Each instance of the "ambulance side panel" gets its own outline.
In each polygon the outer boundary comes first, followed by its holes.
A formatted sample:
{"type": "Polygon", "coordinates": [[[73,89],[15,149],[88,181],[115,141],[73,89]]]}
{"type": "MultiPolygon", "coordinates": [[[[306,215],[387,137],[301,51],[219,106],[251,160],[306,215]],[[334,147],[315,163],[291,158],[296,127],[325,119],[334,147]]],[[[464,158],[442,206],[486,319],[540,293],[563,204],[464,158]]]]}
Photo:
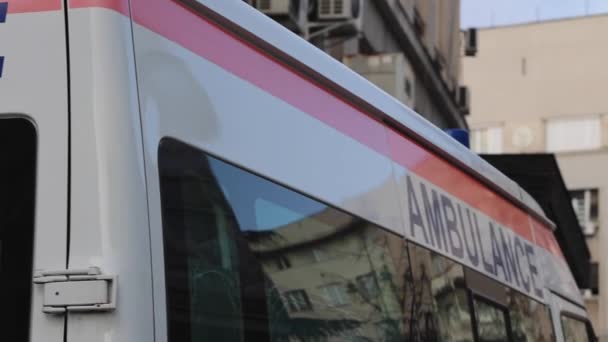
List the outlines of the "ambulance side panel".
{"type": "MultiPolygon", "coordinates": [[[[65,24],[62,0],[21,1],[17,0],[8,0],[8,11],[4,22],[0,23],[0,54],[3,58],[3,69],[0,75],[0,119],[17,117],[29,119],[36,128],[37,142],[34,249],[34,270],[58,270],[66,268],[68,199],[68,87],[65,24]]],[[[41,286],[31,283],[32,292],[30,332],[31,342],[63,342],[64,317],[42,313],[43,292],[41,286]]]]}
{"type": "Polygon", "coordinates": [[[113,312],[90,313],[69,313],[67,341],[111,342],[116,341],[154,341],[153,303],[151,277],[150,248],[141,127],[138,104],[131,26],[127,1],[72,1],[69,11],[69,23],[72,96],[72,192],[70,250],[69,267],[77,269],[98,265],[104,274],[117,275],[117,307],[113,312]]]}
{"type": "MultiPolygon", "coordinates": [[[[543,303],[548,303],[545,276],[547,265],[564,270],[553,290],[572,297],[575,302],[581,301],[549,226],[503,197],[452,163],[440,157],[401,132],[397,132],[346,98],[341,98],[273,55],[277,51],[262,48],[263,44],[232,27],[222,26],[224,22],[240,23],[235,13],[250,18],[248,22],[259,32],[262,21],[267,32],[271,32],[271,24],[253,9],[203,0],[191,7],[191,1],[131,0],[133,29],[149,203],[154,296],[155,314],[157,341],[166,341],[166,292],[158,161],[159,142],[165,137],[173,138],[312,197],[395,232],[518,290],[543,303]],[[414,235],[408,209],[407,177],[413,173],[434,185],[438,194],[453,204],[462,201],[456,208],[469,208],[482,216],[476,238],[483,261],[474,262],[456,254],[445,245],[441,247],[425,242],[422,234],[414,235]],[[497,268],[503,245],[507,245],[510,257],[517,253],[516,271],[497,268]],[[510,273],[524,274],[521,281],[510,273]],[[215,7],[221,10],[219,14],[208,9],[215,7]]],[[[369,85],[364,96],[378,101],[380,107],[393,100],[369,85]]],[[[319,64],[335,66],[335,74],[344,79],[353,76],[326,56],[318,56],[319,64]]],[[[277,47],[290,53],[289,47],[303,47],[295,37],[289,37],[281,30],[284,46],[277,47]]],[[[461,223],[452,233],[463,232],[461,223]]]]}

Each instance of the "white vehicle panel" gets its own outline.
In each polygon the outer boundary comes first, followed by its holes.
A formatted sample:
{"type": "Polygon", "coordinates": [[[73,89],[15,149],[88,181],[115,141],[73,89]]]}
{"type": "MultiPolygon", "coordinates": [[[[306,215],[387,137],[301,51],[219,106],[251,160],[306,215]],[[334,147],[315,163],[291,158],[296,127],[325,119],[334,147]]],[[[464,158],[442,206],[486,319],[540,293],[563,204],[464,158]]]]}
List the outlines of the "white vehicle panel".
{"type": "MultiPolygon", "coordinates": [[[[165,10],[178,11],[163,4],[148,13],[142,8],[135,7],[134,34],[145,147],[152,233],[153,270],[164,270],[162,256],[153,251],[162,249],[160,206],[156,155],[160,139],[167,136],[181,140],[200,149],[387,228],[476,269],[533,297],[544,302],[544,270],[537,259],[544,258],[543,266],[555,265],[553,258],[563,257],[559,252],[549,255],[538,252],[548,247],[535,239],[534,230],[541,229],[552,235],[545,227],[534,227],[537,220],[458,168],[388,127],[368,133],[381,137],[371,143],[365,135],[352,134],[350,127],[318,119],[355,112],[361,117],[370,117],[357,108],[320,115],[327,108],[302,105],[286,88],[302,86],[298,78],[278,69],[287,67],[261,60],[259,51],[249,47],[241,48],[237,37],[226,38],[213,26],[191,13],[181,14],[191,25],[196,25],[219,50],[232,55],[224,61],[220,52],[191,42],[176,28],[152,22],[154,12],[165,6],[165,10]],[[492,257],[493,265],[462,258],[427,243],[403,229],[412,223],[406,212],[408,194],[404,193],[404,173],[433,176],[419,183],[435,184],[436,191],[450,193],[450,188],[459,188],[460,193],[445,196],[454,203],[460,199],[467,209],[476,210],[483,230],[477,234],[480,256],[492,257]],[[430,160],[435,169],[423,171],[408,170],[392,160],[398,160],[400,152],[418,154],[430,160]],[[403,151],[394,150],[390,139],[405,140],[403,151]],[[283,89],[276,89],[277,84],[255,77],[265,77],[276,80],[284,77],[283,89]],[[474,202],[465,202],[466,191],[481,193],[474,202]],[[246,69],[264,67],[266,76],[246,69]],[[503,219],[500,223],[480,212],[489,213],[503,219]],[[471,188],[456,184],[466,179],[471,188]],[[517,269],[512,280],[508,268],[517,269]],[[502,274],[493,270],[502,267],[502,274]],[[452,180],[452,185],[440,178],[452,180]],[[237,53],[242,63],[237,64],[237,53]]],[[[307,87],[316,89],[309,101],[325,101],[325,96],[334,96],[309,79],[307,87]]],[[[165,307],[165,294],[159,290],[154,292],[157,306],[165,307]]],[[[164,288],[164,276],[154,271],[155,289],[164,288]]],[[[157,336],[166,336],[165,327],[157,326],[157,336]]],[[[526,194],[515,187],[516,198],[525,198],[526,194]]],[[[166,321],[165,312],[156,315],[157,322],[166,321]]],[[[567,269],[559,276],[572,278],[567,269]]],[[[486,164],[480,164],[479,168],[492,171],[486,164]]],[[[373,92],[375,88],[368,86],[368,91],[373,92]]],[[[499,174],[490,172],[492,178],[499,174]]]]}
{"type": "Polygon", "coordinates": [[[564,332],[562,322],[562,315],[574,315],[583,319],[588,318],[587,314],[584,308],[566,300],[560,296],[550,292],[551,304],[552,309],[551,313],[554,329],[556,333],[556,342],[566,342],[562,332],[564,332]]]}
{"type": "MultiPolygon", "coordinates": [[[[157,155],[160,138],[173,137],[309,195],[403,235],[402,222],[390,159],[376,152],[249,83],[242,80],[206,60],[142,27],[134,25],[141,107],[146,154],[147,185],[150,196],[150,219],[155,297],[155,307],[165,308],[165,293],[162,231],[160,211],[157,155]]],[[[166,325],[156,324],[156,337],[158,341],[166,341],[166,325]]],[[[166,322],[166,311],[155,310],[156,322],[166,322]]]]}
{"type": "Polygon", "coordinates": [[[538,266],[543,270],[545,286],[550,290],[563,296],[568,298],[579,305],[584,305],[584,301],[582,297],[579,289],[572,276],[568,265],[564,259],[560,258],[541,248],[537,247],[538,260],[542,263],[538,266]]]}
{"type": "MultiPolygon", "coordinates": [[[[458,258],[453,252],[426,242],[412,233],[406,178],[415,176],[418,188],[424,183],[456,203],[462,194],[449,194],[450,186],[431,184],[438,180],[424,179],[424,172],[397,163],[390,136],[393,131],[344,99],[339,98],[309,79],[299,83],[299,90],[313,89],[317,93],[304,101],[337,99],[351,108],[337,114],[320,105],[315,108],[321,115],[308,110],[292,97],[296,92],[284,77],[290,69],[247,45],[260,64],[251,63],[250,68],[275,63],[264,76],[284,82],[278,90],[265,88],[269,84],[249,76],[248,56],[234,46],[244,43],[233,36],[229,42],[200,35],[205,45],[225,49],[224,56],[210,48],[201,53],[191,37],[169,23],[152,23],[159,1],[150,2],[150,14],[144,0],[135,0],[131,2],[134,17],[133,25],[121,11],[96,7],[70,10],[73,99],[72,126],[80,129],[73,137],[73,187],[71,252],[70,267],[100,266],[106,273],[119,274],[119,307],[113,315],[71,314],[75,326],[69,326],[69,338],[80,340],[96,336],[98,341],[143,340],[167,341],[166,308],[162,226],[158,166],[158,147],[162,138],[171,137],[386,228],[482,272],[546,303],[546,292],[508,282],[507,274],[489,274],[480,260],[458,258]],[[371,138],[323,120],[345,112],[360,114],[357,118],[374,121],[371,138]],[[222,63],[221,58],[241,62],[233,70],[222,63]],[[272,63],[260,63],[261,55],[272,63]]],[[[467,164],[529,207],[535,205],[519,187],[435,128],[341,65],[295,38],[242,4],[203,0],[205,4],[234,20],[244,16],[243,24],[282,49],[291,48],[303,61],[339,84],[347,84],[352,93],[384,110],[417,134],[427,138],[460,161],[467,164]],[[271,38],[270,29],[280,38],[271,38]]],[[[485,203],[462,202],[460,207],[476,211],[484,230],[476,237],[480,244],[480,254],[494,255],[496,240],[490,236],[490,223],[497,223],[497,235],[512,241],[518,235],[482,213],[489,208],[485,203]]],[[[543,263],[534,265],[542,289],[545,272],[553,267],[562,268],[559,278],[572,278],[562,260],[539,245],[532,245],[532,250],[543,263]]],[[[441,158],[398,133],[410,146],[404,151],[441,158]]],[[[453,165],[442,159],[443,167],[432,172],[450,180],[453,165]]],[[[528,241],[534,242],[532,218],[522,211],[524,226],[531,231],[528,241]]],[[[471,191],[491,192],[490,200],[501,197],[478,182],[471,191]]],[[[560,290],[578,300],[569,282],[569,290],[560,290]]],[[[521,211],[509,202],[507,211],[521,211]]],[[[555,291],[560,291],[559,279],[555,291]]]]}
{"type": "Polygon", "coordinates": [[[147,155],[156,155],[160,137],[173,137],[284,184],[350,212],[402,234],[401,221],[390,160],[340,132],[198,56],[136,25],[139,84],[147,155]]]}
{"type": "MultiPolygon", "coordinates": [[[[34,261],[34,270],[46,270],[63,269],[66,265],[67,209],[67,177],[68,115],[66,58],[64,16],[62,11],[37,12],[33,13],[10,13],[10,7],[6,22],[0,25],[1,54],[5,57],[2,78],[0,78],[0,118],[16,116],[30,118],[37,128],[38,140],[34,261]]],[[[31,341],[63,341],[63,317],[52,316],[42,313],[43,291],[42,287],[33,285],[31,321],[31,341]]]]}
{"type": "Polygon", "coordinates": [[[130,19],[118,12],[103,8],[76,8],[69,11],[72,88],[72,194],[70,252],[70,268],[79,269],[95,266],[100,267],[103,273],[117,275],[117,307],[112,313],[69,313],[68,341],[154,341],[154,326],[149,231],[142,145],[130,19]]]}
{"type": "Polygon", "coordinates": [[[516,289],[541,302],[545,302],[543,297],[544,277],[541,261],[547,257],[538,255],[541,250],[535,243],[516,234],[509,225],[513,225],[517,222],[500,223],[473,206],[480,203],[467,203],[400,166],[395,164],[404,218],[405,235],[408,239],[450,258],[504,284],[516,289]]]}
{"type": "MultiPolygon", "coordinates": [[[[328,79],[374,107],[384,114],[402,124],[404,128],[420,136],[430,144],[438,148],[446,154],[467,166],[482,177],[502,188],[505,192],[526,205],[530,202],[534,202],[530,195],[521,192],[518,185],[477,155],[472,153],[462,145],[453,143],[453,139],[444,132],[376,86],[370,85],[368,81],[341,63],[332,58],[328,58],[323,51],[311,48],[310,44],[293,33],[282,28],[279,24],[264,17],[262,13],[238,1],[188,0],[183,0],[184,3],[197,1],[204,6],[236,23],[293,58],[310,67],[328,79]]],[[[535,205],[532,210],[544,218],[544,213],[535,205]]]]}

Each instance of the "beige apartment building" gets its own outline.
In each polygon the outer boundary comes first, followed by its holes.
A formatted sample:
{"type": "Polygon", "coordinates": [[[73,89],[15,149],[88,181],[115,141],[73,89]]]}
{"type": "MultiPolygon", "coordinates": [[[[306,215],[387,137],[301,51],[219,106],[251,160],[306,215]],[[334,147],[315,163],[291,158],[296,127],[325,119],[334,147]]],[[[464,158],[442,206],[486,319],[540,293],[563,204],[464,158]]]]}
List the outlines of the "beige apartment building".
{"type": "Polygon", "coordinates": [[[482,29],[478,33],[479,52],[475,58],[463,58],[463,83],[471,88],[471,112],[467,120],[472,132],[471,146],[476,152],[490,154],[555,152],[565,183],[572,195],[572,203],[591,252],[593,267],[592,278],[597,277],[597,285],[583,291],[587,306],[600,341],[608,341],[608,106],[608,15],[592,16],[482,29]]]}

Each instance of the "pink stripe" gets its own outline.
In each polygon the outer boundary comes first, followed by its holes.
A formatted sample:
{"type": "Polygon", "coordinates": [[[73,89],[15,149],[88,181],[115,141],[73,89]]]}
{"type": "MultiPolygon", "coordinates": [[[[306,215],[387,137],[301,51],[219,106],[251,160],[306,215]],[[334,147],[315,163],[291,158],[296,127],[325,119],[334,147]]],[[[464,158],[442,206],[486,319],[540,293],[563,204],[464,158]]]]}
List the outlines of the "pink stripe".
{"type": "Polygon", "coordinates": [[[527,214],[484,186],[478,181],[406,137],[388,128],[365,113],[337,98],[307,79],[269,57],[264,53],[228,33],[175,2],[159,0],[132,0],[134,20],[138,23],[199,55],[241,78],[254,84],[260,88],[311,115],[382,154],[386,155],[400,164],[466,202],[532,242],[533,237],[527,214]],[[242,56],[247,56],[247,63],[243,63],[242,56]],[[197,37],[205,37],[204,41],[197,37]]]}
{"type": "MultiPolygon", "coordinates": [[[[134,21],[141,25],[176,43],[301,110],[391,159],[472,206],[518,234],[557,255],[562,256],[551,231],[533,218],[537,235],[541,236],[542,240],[535,241],[529,215],[486,187],[480,182],[466,173],[402,134],[387,127],[371,116],[347,103],[285,65],[275,60],[265,53],[202,18],[177,2],[165,0],[131,0],[134,21]],[[243,63],[243,56],[247,56],[247,63],[243,63]]],[[[118,2],[118,0],[76,0],[84,2],[118,2]]]]}
{"type": "Polygon", "coordinates": [[[553,232],[551,230],[547,229],[538,221],[534,221],[532,224],[534,231],[534,235],[536,244],[545,249],[549,251],[553,254],[562,258],[565,259],[553,232]]]}
{"type": "Polygon", "coordinates": [[[8,2],[8,13],[18,13],[39,12],[61,10],[62,8],[62,0],[4,0],[1,2],[8,2]]]}
{"type": "Polygon", "coordinates": [[[72,8],[88,8],[93,7],[110,9],[120,13],[124,15],[129,16],[129,5],[128,0],[70,0],[69,7],[72,8]]]}
{"type": "Polygon", "coordinates": [[[306,112],[329,125],[352,137],[356,137],[363,143],[380,153],[387,154],[388,150],[384,135],[384,126],[342,100],[332,95],[314,83],[302,77],[288,68],[282,66],[257,49],[231,37],[220,28],[205,21],[185,8],[171,1],[153,0],[132,0],[134,20],[155,32],[169,39],[225,69],[301,110],[306,112]],[[247,56],[247,62],[243,63],[242,56],[247,56]]]}
{"type": "Polygon", "coordinates": [[[430,152],[420,145],[398,132],[388,128],[388,133],[391,159],[408,169],[419,175],[475,208],[485,213],[501,224],[506,226],[529,241],[534,241],[530,226],[528,214],[513,205],[509,202],[486,187],[480,182],[452,164],[447,162],[435,154],[430,152]]]}

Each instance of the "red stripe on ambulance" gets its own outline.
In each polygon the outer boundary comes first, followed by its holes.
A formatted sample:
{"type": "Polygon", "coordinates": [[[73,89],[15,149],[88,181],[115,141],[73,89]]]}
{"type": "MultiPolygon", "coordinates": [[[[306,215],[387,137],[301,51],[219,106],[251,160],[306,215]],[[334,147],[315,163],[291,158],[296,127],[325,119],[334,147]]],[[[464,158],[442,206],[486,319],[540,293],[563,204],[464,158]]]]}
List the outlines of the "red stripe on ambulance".
{"type": "MultiPolygon", "coordinates": [[[[201,17],[176,1],[160,0],[131,0],[134,21],[139,24],[176,43],[260,88],[389,158],[470,205],[529,241],[533,242],[559,257],[563,256],[550,229],[485,186],[481,182],[401,133],[386,126],[368,114],[332,94],[314,82],[274,59],[267,54],[201,17]],[[242,63],[242,55],[247,55],[248,63],[242,63]]],[[[72,0],[70,7],[98,7],[109,8],[125,14],[125,0],[72,0]]]]}

